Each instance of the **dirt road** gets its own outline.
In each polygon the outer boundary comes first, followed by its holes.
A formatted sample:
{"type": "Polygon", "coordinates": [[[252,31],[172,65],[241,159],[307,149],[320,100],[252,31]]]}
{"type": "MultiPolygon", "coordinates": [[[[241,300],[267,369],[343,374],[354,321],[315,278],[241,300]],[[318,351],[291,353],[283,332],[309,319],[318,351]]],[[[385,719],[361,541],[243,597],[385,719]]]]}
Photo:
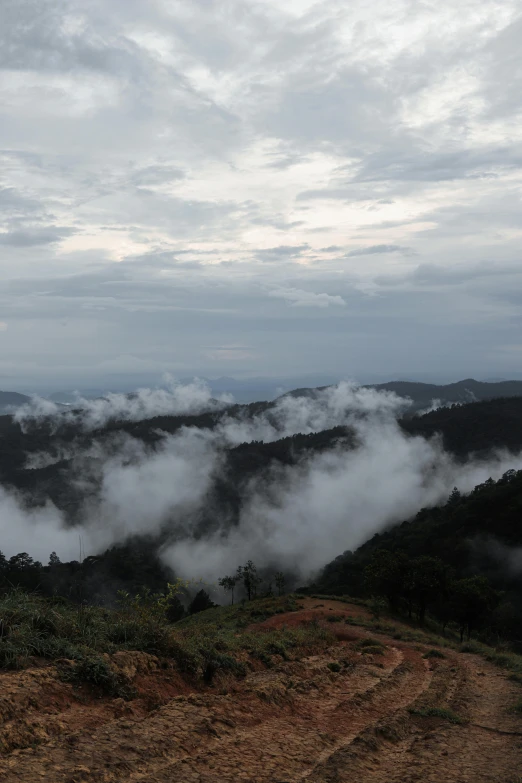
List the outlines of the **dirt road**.
{"type": "Polygon", "coordinates": [[[274,783],[415,783],[519,783],[522,779],[522,718],[508,710],[520,697],[520,686],[508,680],[505,674],[475,656],[443,650],[444,658],[422,657],[428,648],[372,633],[383,647],[371,643],[365,630],[345,624],[345,618],[363,610],[343,603],[305,599],[302,610],[270,619],[263,626],[297,625],[315,618],[325,621],[332,611],[342,619],[328,624],[339,640],[326,654],[278,663],[274,668],[253,672],[241,681],[222,682],[198,692],[191,692],[177,675],[163,672],[154,660],[137,654],[129,664],[144,696],[137,704],[75,697],[69,685],[56,683],[50,668],[0,676],[2,725],[0,737],[6,751],[0,763],[0,782],[98,783],[225,783],[243,781],[274,783]]]}

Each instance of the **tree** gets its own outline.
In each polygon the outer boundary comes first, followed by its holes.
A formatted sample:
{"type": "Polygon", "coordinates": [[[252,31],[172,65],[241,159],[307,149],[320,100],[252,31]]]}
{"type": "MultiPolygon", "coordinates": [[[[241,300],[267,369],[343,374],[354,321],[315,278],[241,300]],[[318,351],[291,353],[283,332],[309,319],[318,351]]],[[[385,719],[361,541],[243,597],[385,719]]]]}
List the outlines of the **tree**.
{"type": "Polygon", "coordinates": [[[484,625],[499,602],[501,596],[491,586],[487,578],[482,576],[474,576],[456,581],[453,586],[451,600],[453,618],[459,626],[461,643],[466,631],[468,641],[473,631],[484,625]]]}
{"type": "Polygon", "coordinates": [[[278,590],[278,595],[281,596],[284,592],[286,582],[286,578],[283,572],[277,572],[275,575],[275,583],[278,590]]]}
{"type": "Polygon", "coordinates": [[[257,569],[252,560],[248,560],[244,566],[240,566],[237,571],[237,579],[243,582],[244,587],[247,593],[248,600],[252,600],[256,596],[257,586],[259,584],[260,580],[257,574],[257,569]]]}
{"type": "Polygon", "coordinates": [[[57,554],[54,551],[50,554],[48,566],[53,567],[61,564],[61,561],[57,554]]]}
{"type": "Polygon", "coordinates": [[[192,614],[198,613],[207,609],[215,607],[215,605],[210,598],[209,594],[205,590],[201,589],[195,596],[189,606],[189,613],[192,614]]]}
{"type": "Polygon", "coordinates": [[[234,603],[234,589],[237,583],[239,577],[237,576],[226,576],[218,580],[219,586],[223,588],[225,592],[230,591],[231,593],[231,605],[235,604],[234,603]]]}
{"type": "Polygon", "coordinates": [[[457,487],[454,487],[448,498],[447,505],[450,506],[456,506],[460,501],[462,497],[460,492],[457,487]]]}
{"type": "Polygon", "coordinates": [[[32,558],[31,558],[27,553],[23,552],[13,556],[9,560],[9,569],[16,570],[27,570],[33,567],[35,564],[32,558]]]}
{"type": "Polygon", "coordinates": [[[428,556],[422,556],[411,561],[410,567],[411,581],[411,594],[417,610],[418,619],[421,625],[424,623],[426,611],[432,603],[436,602],[445,593],[449,579],[447,566],[439,559],[428,556]]]}
{"type": "Polygon", "coordinates": [[[165,613],[166,618],[168,622],[173,623],[177,622],[184,618],[185,614],[185,610],[182,603],[177,595],[173,595],[168,598],[168,602],[166,606],[165,613]]]}
{"type": "Polygon", "coordinates": [[[370,592],[376,595],[384,596],[388,601],[390,608],[398,612],[401,598],[406,594],[406,580],[408,568],[408,560],[404,553],[392,552],[382,549],[375,552],[370,562],[366,567],[364,573],[366,585],[370,592]]]}

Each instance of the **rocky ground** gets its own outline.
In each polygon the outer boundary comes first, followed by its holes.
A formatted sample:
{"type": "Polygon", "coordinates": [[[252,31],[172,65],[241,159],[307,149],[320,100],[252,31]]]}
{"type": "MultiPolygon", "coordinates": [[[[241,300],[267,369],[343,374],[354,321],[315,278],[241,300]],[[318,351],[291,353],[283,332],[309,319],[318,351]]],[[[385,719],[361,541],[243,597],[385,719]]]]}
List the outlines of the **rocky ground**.
{"type": "Polygon", "coordinates": [[[78,689],[57,679],[55,666],[43,665],[24,671],[0,673],[0,782],[5,783],[79,783],[84,780],[102,783],[230,783],[240,781],[287,783],[306,780],[312,783],[482,783],[520,783],[522,779],[522,717],[510,709],[520,699],[520,685],[508,679],[506,673],[476,656],[441,648],[443,657],[424,657],[431,647],[392,638],[345,622],[366,611],[350,604],[305,598],[298,612],[278,615],[257,626],[258,630],[316,622],[325,623],[338,639],[327,652],[296,660],[280,660],[271,668],[260,667],[242,679],[218,677],[211,686],[189,685],[174,669],[164,668],[156,658],[142,653],[117,653],[111,662],[132,680],[139,696],[132,700],[102,698],[85,688],[78,689]]]}

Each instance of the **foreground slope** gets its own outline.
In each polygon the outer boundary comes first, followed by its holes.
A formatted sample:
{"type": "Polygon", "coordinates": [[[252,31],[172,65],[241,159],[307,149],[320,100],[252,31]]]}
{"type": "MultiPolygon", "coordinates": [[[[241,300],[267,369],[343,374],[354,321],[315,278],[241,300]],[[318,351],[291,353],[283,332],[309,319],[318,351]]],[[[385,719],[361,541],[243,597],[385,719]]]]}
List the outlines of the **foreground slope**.
{"type": "Polygon", "coordinates": [[[381,783],[425,781],[454,783],[515,782],[522,759],[522,719],[508,708],[519,698],[520,686],[476,656],[444,648],[436,658],[430,641],[399,627],[370,632],[356,623],[371,624],[363,608],[342,602],[305,598],[297,609],[259,622],[252,632],[270,638],[278,629],[323,624],[332,635],[328,646],[305,652],[272,656],[271,666],[253,665],[242,680],[228,675],[216,679],[211,686],[181,678],[156,657],[128,653],[112,663],[126,669],[138,692],[134,699],[95,698],[96,694],[56,681],[53,668],[37,667],[23,673],[1,673],[3,724],[0,733],[5,755],[0,762],[0,779],[6,783],[50,780],[54,782],[141,783],[263,781],[270,783],[308,780],[317,783],[381,783]]]}

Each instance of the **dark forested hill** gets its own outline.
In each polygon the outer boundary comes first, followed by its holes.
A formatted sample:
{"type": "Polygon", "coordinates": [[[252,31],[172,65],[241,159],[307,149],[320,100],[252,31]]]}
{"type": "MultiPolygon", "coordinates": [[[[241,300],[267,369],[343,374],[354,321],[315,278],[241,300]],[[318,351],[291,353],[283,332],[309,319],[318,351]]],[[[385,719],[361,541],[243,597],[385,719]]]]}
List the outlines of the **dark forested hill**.
{"type": "MultiPolygon", "coordinates": [[[[381,391],[393,392],[401,397],[408,397],[413,403],[408,413],[413,414],[434,404],[445,405],[453,403],[466,403],[508,397],[522,397],[522,381],[479,382],[473,379],[467,379],[455,383],[444,385],[431,384],[408,381],[394,381],[376,385],[369,385],[364,388],[374,388],[381,391]]],[[[286,394],[297,397],[310,397],[327,387],[315,388],[300,388],[286,394]]]]}
{"type": "Polygon", "coordinates": [[[15,392],[10,392],[0,391],[0,413],[6,413],[13,409],[30,402],[30,398],[28,396],[15,392]]]}
{"type": "Polygon", "coordinates": [[[497,483],[490,479],[477,487],[466,497],[454,491],[445,505],[419,511],[415,517],[374,536],[354,552],[345,552],[325,567],[313,588],[318,592],[358,595],[367,595],[371,588],[367,582],[367,568],[374,558],[384,550],[410,560],[421,557],[439,558],[457,579],[485,576],[494,588],[503,592],[517,618],[518,628],[522,619],[522,471],[510,470],[497,483]]]}
{"type": "Polygon", "coordinates": [[[486,400],[503,397],[522,397],[522,381],[479,382],[473,379],[466,379],[461,381],[445,385],[439,385],[405,381],[388,382],[373,387],[380,390],[393,391],[399,396],[410,397],[415,403],[428,405],[434,400],[439,400],[444,403],[453,402],[459,402],[463,403],[486,400]]]}
{"type": "MultiPolygon", "coordinates": [[[[271,403],[254,403],[249,405],[231,407],[226,410],[187,416],[161,416],[137,422],[115,420],[94,431],[85,431],[68,417],[62,421],[42,422],[22,428],[9,416],[0,416],[0,484],[24,491],[36,503],[44,502],[47,496],[62,510],[72,513],[82,500],[80,488],[75,480],[74,455],[86,454],[94,443],[106,449],[114,448],[114,437],[128,436],[153,448],[167,435],[177,433],[184,427],[213,430],[224,417],[237,417],[242,420],[261,413],[270,415],[271,403]],[[49,455],[50,459],[42,465],[27,462],[37,454],[49,455]]],[[[439,409],[426,415],[400,420],[399,425],[407,435],[429,437],[440,434],[446,450],[462,459],[472,452],[484,456],[497,449],[507,449],[518,453],[522,448],[522,397],[479,402],[439,409]]],[[[307,435],[298,435],[271,442],[255,441],[226,449],[223,470],[216,487],[217,496],[236,506],[233,499],[242,483],[271,468],[294,464],[303,457],[334,446],[342,439],[345,448],[353,446],[353,436],[342,426],[307,435]]]]}
{"type": "Polygon", "coordinates": [[[423,415],[401,420],[401,426],[408,434],[430,437],[439,432],[442,436],[445,449],[460,458],[472,453],[485,455],[495,449],[506,449],[518,452],[522,447],[522,398],[513,397],[442,408],[423,415]]]}

